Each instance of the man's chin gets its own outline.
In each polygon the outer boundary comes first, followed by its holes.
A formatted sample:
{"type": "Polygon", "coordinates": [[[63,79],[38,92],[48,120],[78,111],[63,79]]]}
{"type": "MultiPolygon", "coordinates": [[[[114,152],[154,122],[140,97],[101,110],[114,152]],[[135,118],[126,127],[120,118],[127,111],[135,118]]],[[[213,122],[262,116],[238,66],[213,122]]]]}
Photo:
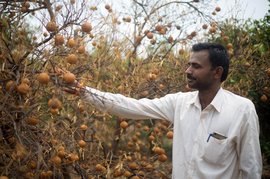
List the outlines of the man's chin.
{"type": "Polygon", "coordinates": [[[191,91],[196,89],[196,87],[190,83],[187,83],[186,87],[185,85],[185,90],[187,91],[191,91]]]}
{"type": "Polygon", "coordinates": [[[196,83],[195,85],[194,80],[189,80],[188,79],[187,84],[189,87],[190,88],[194,89],[196,87],[196,83]]]}

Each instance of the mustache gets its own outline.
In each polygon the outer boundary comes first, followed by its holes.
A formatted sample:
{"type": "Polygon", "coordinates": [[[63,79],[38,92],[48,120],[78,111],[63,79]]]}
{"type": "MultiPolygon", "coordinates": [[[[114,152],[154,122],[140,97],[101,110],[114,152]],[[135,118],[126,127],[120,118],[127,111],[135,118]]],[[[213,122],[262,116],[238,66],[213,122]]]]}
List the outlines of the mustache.
{"type": "Polygon", "coordinates": [[[187,74],[187,78],[192,80],[196,80],[197,79],[190,74],[187,74]]]}

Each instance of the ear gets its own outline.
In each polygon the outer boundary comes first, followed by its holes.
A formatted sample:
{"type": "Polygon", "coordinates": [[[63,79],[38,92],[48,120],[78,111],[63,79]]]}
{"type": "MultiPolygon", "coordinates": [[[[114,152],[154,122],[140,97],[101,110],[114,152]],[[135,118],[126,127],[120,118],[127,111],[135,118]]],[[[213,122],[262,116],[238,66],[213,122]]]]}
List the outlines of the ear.
{"type": "Polygon", "coordinates": [[[214,73],[215,73],[214,76],[215,79],[221,79],[221,77],[223,73],[224,69],[223,71],[223,67],[219,66],[215,68],[214,73]]]}

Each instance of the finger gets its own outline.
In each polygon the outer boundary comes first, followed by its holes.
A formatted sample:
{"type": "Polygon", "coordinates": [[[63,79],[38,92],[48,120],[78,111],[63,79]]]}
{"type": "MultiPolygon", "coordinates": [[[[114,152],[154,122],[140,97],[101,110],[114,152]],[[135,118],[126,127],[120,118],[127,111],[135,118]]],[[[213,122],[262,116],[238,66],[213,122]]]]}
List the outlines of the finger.
{"type": "Polygon", "coordinates": [[[76,89],[68,88],[63,88],[63,92],[64,91],[70,94],[76,94],[77,96],[78,92],[76,89]]]}

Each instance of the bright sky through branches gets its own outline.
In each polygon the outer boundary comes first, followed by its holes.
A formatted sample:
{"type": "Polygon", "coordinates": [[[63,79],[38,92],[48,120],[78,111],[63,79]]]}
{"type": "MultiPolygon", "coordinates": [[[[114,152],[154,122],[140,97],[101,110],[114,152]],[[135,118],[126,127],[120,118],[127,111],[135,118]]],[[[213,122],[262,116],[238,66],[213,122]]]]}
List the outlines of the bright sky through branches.
{"type": "Polygon", "coordinates": [[[238,18],[249,19],[247,18],[256,19],[260,19],[264,17],[267,12],[270,8],[268,0],[219,0],[215,2],[218,5],[222,8],[222,10],[221,14],[225,13],[224,14],[224,16],[228,17],[233,16],[238,18]]]}

